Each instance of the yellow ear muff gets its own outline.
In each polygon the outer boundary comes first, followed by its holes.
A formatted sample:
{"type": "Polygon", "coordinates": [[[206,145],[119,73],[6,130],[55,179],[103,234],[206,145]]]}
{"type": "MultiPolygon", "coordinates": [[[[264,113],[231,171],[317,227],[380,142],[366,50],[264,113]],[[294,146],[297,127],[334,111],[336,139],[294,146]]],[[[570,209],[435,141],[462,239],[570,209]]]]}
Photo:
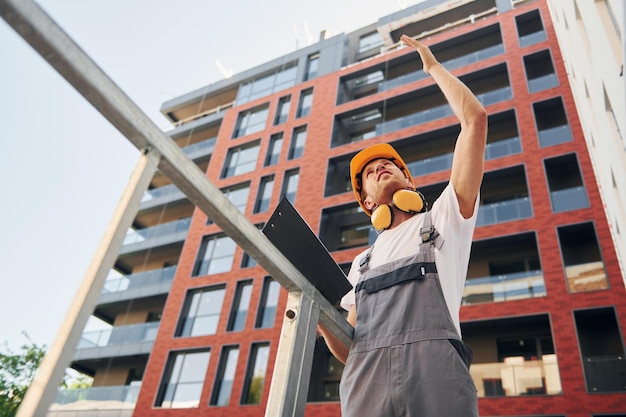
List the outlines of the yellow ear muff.
{"type": "Polygon", "coordinates": [[[417,213],[421,212],[424,207],[424,202],[421,194],[413,190],[403,189],[395,192],[392,198],[394,205],[399,209],[405,212],[413,213],[417,213]]]}
{"type": "Polygon", "coordinates": [[[384,204],[377,207],[372,213],[371,218],[371,222],[375,229],[379,231],[386,229],[392,224],[393,217],[393,213],[389,205],[384,204]]]}
{"type": "MultiPolygon", "coordinates": [[[[422,194],[417,191],[407,189],[403,189],[395,192],[392,198],[393,203],[395,207],[402,211],[410,213],[420,213],[424,208],[424,200],[422,194]]],[[[393,212],[391,206],[384,204],[377,207],[372,213],[371,218],[371,222],[375,229],[379,231],[386,229],[392,224],[393,218],[393,212]]]]}

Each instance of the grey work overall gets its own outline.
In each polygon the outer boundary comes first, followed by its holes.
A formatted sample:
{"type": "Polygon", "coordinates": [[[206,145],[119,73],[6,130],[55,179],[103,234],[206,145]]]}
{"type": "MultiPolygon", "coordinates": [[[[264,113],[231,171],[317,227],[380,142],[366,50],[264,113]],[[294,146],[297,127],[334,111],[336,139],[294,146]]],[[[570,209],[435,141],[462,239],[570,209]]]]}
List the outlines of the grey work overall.
{"type": "Polygon", "coordinates": [[[435,264],[434,250],[443,243],[431,224],[429,211],[426,216],[418,252],[414,255],[370,269],[368,264],[373,245],[361,262],[360,277],[355,289],[357,314],[354,337],[340,386],[342,417],[453,417],[478,416],[476,391],[468,369],[472,352],[463,344],[450,316],[441,288],[435,264]]]}

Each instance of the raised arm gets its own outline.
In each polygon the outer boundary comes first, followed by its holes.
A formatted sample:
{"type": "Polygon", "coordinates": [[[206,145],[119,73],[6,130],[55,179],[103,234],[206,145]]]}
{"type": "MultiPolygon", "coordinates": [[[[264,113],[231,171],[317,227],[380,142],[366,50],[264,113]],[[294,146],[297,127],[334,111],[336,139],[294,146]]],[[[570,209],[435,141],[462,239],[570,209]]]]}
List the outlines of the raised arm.
{"type": "Polygon", "coordinates": [[[401,39],[405,45],[415,48],[422,60],[424,71],[433,78],[446,98],[454,113],[460,121],[461,130],[456,142],[453,159],[450,181],[454,187],[462,216],[468,218],[472,216],[475,202],[482,182],[484,167],[484,156],[487,132],[487,116],[483,106],[465,84],[449,72],[440,64],[426,45],[406,35],[402,35],[401,39]]]}

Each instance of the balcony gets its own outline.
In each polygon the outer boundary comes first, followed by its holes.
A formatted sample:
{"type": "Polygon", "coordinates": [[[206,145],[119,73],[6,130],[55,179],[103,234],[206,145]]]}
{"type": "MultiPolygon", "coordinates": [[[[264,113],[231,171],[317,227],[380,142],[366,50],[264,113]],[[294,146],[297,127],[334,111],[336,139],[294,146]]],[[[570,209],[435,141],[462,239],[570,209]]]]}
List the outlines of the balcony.
{"type": "Polygon", "coordinates": [[[181,242],[186,238],[191,222],[191,217],[180,220],[155,226],[142,229],[130,229],[124,240],[120,254],[125,254],[160,246],[181,242]]]}
{"type": "Polygon", "coordinates": [[[131,417],[135,407],[140,388],[140,385],[106,386],[79,389],[62,389],[58,391],[55,399],[48,412],[47,417],[72,417],[81,416],[81,417],[105,415],[108,417],[131,417]]]}
{"type": "Polygon", "coordinates": [[[573,293],[608,289],[608,283],[603,261],[597,261],[565,266],[565,270],[569,291],[573,293]]]}
{"type": "Polygon", "coordinates": [[[142,354],[150,354],[158,329],[160,322],[145,323],[114,327],[104,330],[84,332],[79,341],[74,357],[74,361],[78,361],[93,358],[126,356],[142,354]]]}
{"type": "Polygon", "coordinates": [[[519,37],[519,42],[521,48],[533,45],[540,42],[547,40],[546,32],[542,28],[542,30],[532,33],[527,34],[519,37]]]}
{"type": "MultiPolygon", "coordinates": [[[[410,173],[414,176],[420,176],[448,170],[452,168],[453,153],[445,154],[413,162],[407,163],[410,173]]],[[[521,152],[521,143],[518,137],[508,138],[510,139],[501,140],[496,142],[488,143],[485,150],[485,160],[496,159],[521,152]]]]}
{"type": "Polygon", "coordinates": [[[538,131],[538,136],[539,142],[541,147],[546,147],[568,142],[573,140],[573,137],[568,124],[554,127],[541,130],[538,131]]]}
{"type": "Polygon", "coordinates": [[[194,160],[202,158],[211,155],[214,149],[217,138],[215,137],[209,139],[186,146],[181,149],[189,159],[194,160]]]}
{"type": "Polygon", "coordinates": [[[524,197],[490,204],[480,205],[478,210],[476,226],[483,226],[511,221],[513,221],[532,217],[532,205],[529,197],[524,197]]]}
{"type": "Polygon", "coordinates": [[[143,195],[140,203],[139,210],[144,210],[150,208],[159,206],[186,198],[185,194],[180,191],[174,184],[168,185],[148,190],[143,195]]]}
{"type": "Polygon", "coordinates": [[[556,74],[552,73],[553,74],[548,74],[540,77],[528,80],[528,84],[529,92],[532,93],[536,92],[541,91],[555,87],[559,85],[558,78],[556,74]]]}
{"type": "MultiPolygon", "coordinates": [[[[375,134],[377,136],[388,133],[394,132],[398,130],[426,123],[443,118],[454,115],[451,107],[447,104],[434,107],[413,114],[377,124],[375,134]]],[[[507,86],[502,88],[475,95],[484,106],[486,106],[497,103],[512,98],[511,88],[507,86]]]]}
{"type": "Polygon", "coordinates": [[[487,143],[485,151],[485,160],[491,160],[500,158],[505,157],[511,155],[522,153],[521,142],[518,136],[517,136],[506,139],[495,141],[496,142],[487,143]]]}
{"type": "Polygon", "coordinates": [[[625,356],[611,355],[609,356],[592,356],[584,357],[583,362],[587,384],[587,388],[588,392],[622,392],[626,391],[626,360],[625,356]]]}
{"type": "Polygon", "coordinates": [[[542,270],[535,270],[478,278],[466,279],[462,301],[462,305],[469,305],[493,302],[501,302],[547,296],[542,270]]]}
{"type": "Polygon", "coordinates": [[[441,155],[409,163],[407,165],[411,174],[414,176],[419,176],[426,175],[432,173],[443,171],[450,169],[452,165],[453,156],[452,152],[447,154],[441,155]]]}
{"type": "Polygon", "coordinates": [[[487,363],[473,363],[470,369],[471,374],[478,392],[478,398],[503,396],[508,397],[535,395],[556,395],[561,394],[562,390],[558,368],[557,358],[555,354],[543,355],[542,360],[527,360],[523,357],[506,357],[503,362],[487,363]]]}
{"type": "Polygon", "coordinates": [[[147,297],[155,295],[168,293],[176,271],[176,266],[171,266],[165,268],[137,273],[106,280],[97,304],[106,304],[126,300],[147,297]]]}
{"type": "Polygon", "coordinates": [[[583,186],[574,187],[550,192],[550,196],[553,212],[557,213],[589,207],[589,201],[587,197],[586,191],[583,186]]]}

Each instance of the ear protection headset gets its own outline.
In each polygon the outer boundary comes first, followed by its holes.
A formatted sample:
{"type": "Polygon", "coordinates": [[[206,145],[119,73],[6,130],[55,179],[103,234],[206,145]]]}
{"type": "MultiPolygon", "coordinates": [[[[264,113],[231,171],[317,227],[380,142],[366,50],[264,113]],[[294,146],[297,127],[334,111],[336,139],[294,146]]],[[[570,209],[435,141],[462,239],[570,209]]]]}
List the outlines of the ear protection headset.
{"type": "MultiPolygon", "coordinates": [[[[392,197],[393,205],[398,209],[404,212],[411,213],[418,213],[427,211],[427,203],[422,193],[416,190],[402,189],[395,192],[392,197]]],[[[393,223],[393,213],[392,206],[384,204],[377,207],[372,213],[371,218],[371,222],[376,230],[380,231],[388,228],[393,223]]]]}

